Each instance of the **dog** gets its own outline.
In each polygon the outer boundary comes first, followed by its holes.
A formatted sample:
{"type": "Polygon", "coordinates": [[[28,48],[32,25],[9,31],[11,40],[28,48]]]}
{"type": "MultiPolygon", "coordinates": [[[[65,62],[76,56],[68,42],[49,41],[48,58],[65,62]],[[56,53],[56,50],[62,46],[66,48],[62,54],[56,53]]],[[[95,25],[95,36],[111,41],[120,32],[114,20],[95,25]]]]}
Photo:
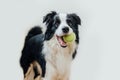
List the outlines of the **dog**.
{"type": "Polygon", "coordinates": [[[51,11],[51,12],[45,15],[43,19],[43,23],[44,23],[46,28],[45,32],[43,32],[40,26],[36,26],[31,29],[30,30],[27,35],[25,39],[24,48],[23,46],[22,54],[20,60],[20,64],[23,69],[24,75],[25,78],[26,76],[26,74],[31,64],[33,65],[34,77],[35,78],[38,76],[40,76],[46,80],[69,80],[70,72],[70,68],[72,60],[74,59],[76,55],[79,42],[79,25],[81,25],[81,20],[79,16],[74,13],[67,14],[65,13],[58,13],[54,11],[51,11]],[[71,34],[72,33],[74,33],[76,37],[75,41],[68,43],[63,40],[63,36],[71,34]],[[34,65],[34,61],[35,62],[39,64],[39,68],[41,68],[40,73],[36,65],[34,65]]]}

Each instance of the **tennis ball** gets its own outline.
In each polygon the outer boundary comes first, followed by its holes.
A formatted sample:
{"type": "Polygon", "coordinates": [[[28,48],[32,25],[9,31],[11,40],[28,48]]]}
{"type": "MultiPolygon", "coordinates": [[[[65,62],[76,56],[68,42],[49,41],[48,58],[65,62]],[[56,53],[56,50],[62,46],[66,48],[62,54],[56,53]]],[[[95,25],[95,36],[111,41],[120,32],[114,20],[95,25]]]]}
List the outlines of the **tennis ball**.
{"type": "Polygon", "coordinates": [[[76,38],[75,34],[73,33],[71,33],[71,34],[63,36],[63,40],[66,42],[71,42],[75,40],[76,38]]]}

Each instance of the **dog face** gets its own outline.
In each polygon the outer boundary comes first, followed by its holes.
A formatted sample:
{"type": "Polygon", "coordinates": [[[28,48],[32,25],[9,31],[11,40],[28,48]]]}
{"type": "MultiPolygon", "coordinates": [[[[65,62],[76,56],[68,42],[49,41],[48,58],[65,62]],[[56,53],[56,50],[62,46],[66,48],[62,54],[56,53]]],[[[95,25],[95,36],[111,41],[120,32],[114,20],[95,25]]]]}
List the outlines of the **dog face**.
{"type": "Polygon", "coordinates": [[[53,12],[47,14],[44,18],[43,23],[46,23],[47,29],[45,33],[45,40],[49,40],[54,36],[56,36],[56,38],[61,46],[64,47],[66,47],[67,46],[63,39],[61,38],[65,35],[66,35],[70,34],[74,32],[76,36],[76,41],[75,39],[76,43],[79,43],[79,36],[78,25],[81,25],[81,21],[79,17],[80,16],[78,16],[75,14],[66,14],[60,13],[60,14],[53,11],[53,12]]]}

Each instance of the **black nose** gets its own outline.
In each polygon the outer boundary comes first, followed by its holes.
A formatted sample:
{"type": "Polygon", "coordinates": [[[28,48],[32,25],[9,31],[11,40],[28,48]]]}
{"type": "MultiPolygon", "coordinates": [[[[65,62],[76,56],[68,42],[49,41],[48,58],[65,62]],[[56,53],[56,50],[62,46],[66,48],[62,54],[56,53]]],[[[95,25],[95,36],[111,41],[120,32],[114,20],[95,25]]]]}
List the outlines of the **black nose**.
{"type": "Polygon", "coordinates": [[[65,27],[61,30],[65,33],[68,33],[69,32],[69,28],[67,27],[65,27]]]}

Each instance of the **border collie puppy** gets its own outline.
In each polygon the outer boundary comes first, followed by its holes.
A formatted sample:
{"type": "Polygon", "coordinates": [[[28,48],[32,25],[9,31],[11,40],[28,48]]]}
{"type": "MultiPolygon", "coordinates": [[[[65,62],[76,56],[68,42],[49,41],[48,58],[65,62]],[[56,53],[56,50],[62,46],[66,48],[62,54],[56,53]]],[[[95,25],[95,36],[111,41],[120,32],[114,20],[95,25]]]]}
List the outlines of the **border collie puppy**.
{"type": "Polygon", "coordinates": [[[24,77],[28,70],[28,67],[29,69],[31,63],[36,62],[38,63],[40,67],[42,72],[41,73],[43,74],[38,74],[41,72],[38,72],[37,67],[34,66],[34,70],[35,76],[33,77],[38,77],[36,76],[40,75],[47,80],[69,80],[70,71],[70,67],[72,59],[74,59],[77,52],[77,48],[79,43],[79,33],[78,26],[81,25],[81,20],[79,16],[73,13],[71,14],[57,13],[54,11],[53,11],[44,16],[43,23],[45,23],[46,27],[45,33],[44,34],[39,26],[34,27],[29,31],[27,37],[26,35],[25,43],[23,48],[22,53],[20,60],[20,64],[23,69],[24,73],[24,77]],[[75,33],[76,38],[75,41],[68,43],[64,41],[62,37],[65,35],[68,35],[72,33],[75,33]]]}

